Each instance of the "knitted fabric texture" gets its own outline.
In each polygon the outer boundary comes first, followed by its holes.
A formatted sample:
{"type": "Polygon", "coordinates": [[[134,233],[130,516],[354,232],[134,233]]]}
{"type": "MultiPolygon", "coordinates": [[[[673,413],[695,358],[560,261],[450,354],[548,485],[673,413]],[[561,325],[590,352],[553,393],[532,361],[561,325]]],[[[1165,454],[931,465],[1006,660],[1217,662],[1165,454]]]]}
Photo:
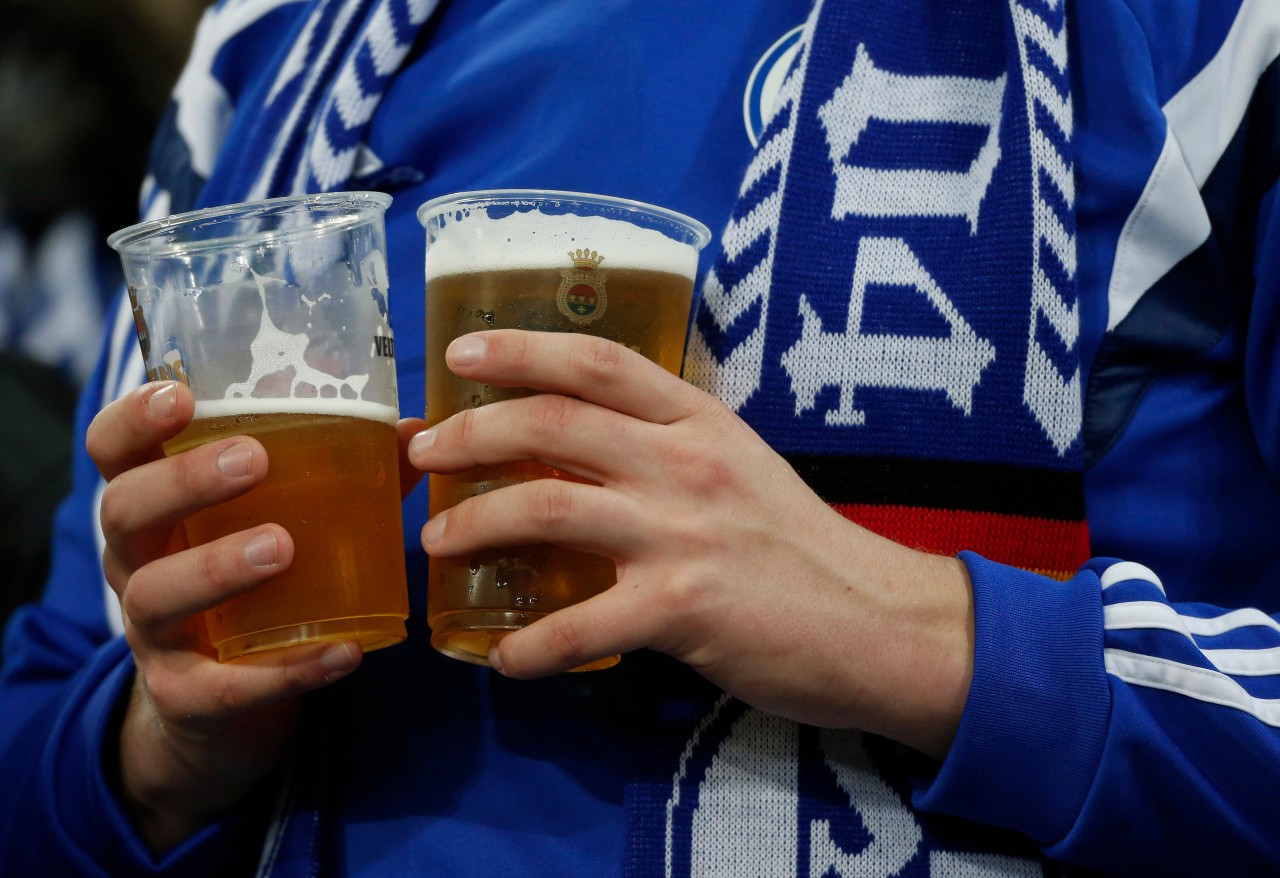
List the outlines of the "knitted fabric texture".
{"type": "Polygon", "coordinates": [[[359,172],[360,146],[384,92],[440,0],[315,0],[297,22],[290,38],[281,44],[280,54],[269,61],[276,76],[264,79],[264,86],[244,99],[256,111],[240,114],[234,139],[245,146],[221,157],[199,197],[202,206],[348,188],[359,172]]]}
{"type": "Polygon", "coordinates": [[[685,376],[726,401],[760,432],[835,509],[873,530],[914,547],[949,554],[969,548],[993,559],[1065,579],[1089,557],[1082,484],[1081,400],[1071,144],[1072,125],[1063,6],[1050,2],[877,4],[829,0],[816,4],[720,241],[722,250],[704,281],[685,376]]]}

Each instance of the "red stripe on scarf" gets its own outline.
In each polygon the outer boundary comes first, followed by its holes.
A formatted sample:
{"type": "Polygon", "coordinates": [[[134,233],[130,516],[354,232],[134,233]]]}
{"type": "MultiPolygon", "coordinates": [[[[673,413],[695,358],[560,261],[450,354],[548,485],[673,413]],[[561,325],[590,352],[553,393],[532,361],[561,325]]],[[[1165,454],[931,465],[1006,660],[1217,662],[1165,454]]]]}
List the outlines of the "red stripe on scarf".
{"type": "Polygon", "coordinates": [[[985,512],[860,504],[833,504],[834,509],[861,526],[906,546],[935,553],[953,555],[962,550],[970,550],[990,560],[1044,574],[1057,579],[1069,579],[1090,556],[1088,528],[1085,521],[1065,521],[985,512]]]}

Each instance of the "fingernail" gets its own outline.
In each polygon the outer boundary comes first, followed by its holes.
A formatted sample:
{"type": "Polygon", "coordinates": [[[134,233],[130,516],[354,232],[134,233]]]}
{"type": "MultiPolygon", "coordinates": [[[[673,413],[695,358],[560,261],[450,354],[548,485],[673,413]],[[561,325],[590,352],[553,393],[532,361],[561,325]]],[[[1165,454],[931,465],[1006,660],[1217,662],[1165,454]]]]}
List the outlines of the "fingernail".
{"type": "Polygon", "coordinates": [[[173,413],[176,406],[176,387],[170,383],[151,394],[146,403],[148,409],[152,416],[161,419],[168,419],[173,413]]]}
{"type": "Polygon", "coordinates": [[[465,366],[478,362],[484,357],[487,346],[485,340],[472,336],[464,336],[453,341],[447,350],[446,355],[449,362],[453,365],[465,366]]]}
{"type": "Polygon", "coordinates": [[[490,647],[488,654],[488,661],[491,667],[496,671],[500,673],[504,673],[504,668],[501,659],[497,641],[490,647]]]}
{"type": "Polygon", "coordinates": [[[424,543],[429,544],[437,543],[443,535],[445,528],[447,515],[444,513],[438,513],[427,521],[423,531],[423,535],[424,543]]]}
{"type": "Polygon", "coordinates": [[[415,457],[425,454],[434,445],[437,435],[437,429],[433,428],[418,433],[411,440],[408,447],[408,452],[411,457],[415,457]]]}
{"type": "Polygon", "coordinates": [[[217,466],[224,475],[230,477],[241,477],[249,474],[252,466],[252,451],[244,442],[238,442],[221,452],[217,459],[217,466]]]}
{"type": "Polygon", "coordinates": [[[332,673],[347,671],[356,666],[356,657],[347,644],[343,643],[337,643],[331,645],[322,652],[319,659],[321,665],[328,671],[332,673]]]}
{"type": "Polygon", "coordinates": [[[273,533],[267,532],[256,537],[246,544],[243,551],[246,561],[251,565],[257,567],[265,567],[274,566],[278,561],[277,540],[273,533]]]}

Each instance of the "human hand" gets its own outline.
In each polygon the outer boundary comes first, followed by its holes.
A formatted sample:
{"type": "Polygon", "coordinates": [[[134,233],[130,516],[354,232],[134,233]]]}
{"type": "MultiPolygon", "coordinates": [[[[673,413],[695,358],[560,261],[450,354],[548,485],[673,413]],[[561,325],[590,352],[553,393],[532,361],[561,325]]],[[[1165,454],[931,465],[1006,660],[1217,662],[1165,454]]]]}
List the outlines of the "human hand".
{"type": "Polygon", "coordinates": [[[595,484],[545,479],[481,494],[433,517],[423,529],[423,545],[432,556],[460,556],[482,548],[547,542],[612,558],[618,583],[602,594],[553,614],[503,638],[490,654],[491,663],[511,677],[532,677],[564,671],[613,654],[649,647],[684,661],[726,691],[761,709],[818,726],[862,728],[942,757],[955,733],[972,674],[973,610],[967,572],[959,561],[909,550],[854,525],[827,506],[772,449],[723,404],[618,344],[581,335],[507,331],[481,332],[455,341],[446,355],[449,368],[462,377],[491,385],[529,387],[544,393],[465,410],[413,439],[408,450],[412,466],[448,474],[476,466],[536,459],[595,484]]]}
{"type": "MultiPolygon", "coordinates": [[[[208,640],[201,612],[257,586],[288,567],[294,550],[289,533],[271,522],[198,547],[188,546],[181,521],[197,510],[243,494],[263,480],[269,466],[264,448],[253,437],[230,437],[165,458],[161,445],[188,425],[195,409],[191,390],[179,383],[155,383],[139,388],[104,408],[89,427],[85,446],[107,482],[101,505],[104,574],[120,601],[125,630],[137,671],[119,735],[119,780],[124,802],[151,848],[161,851],[179,842],[247,794],[276,767],[292,737],[301,694],[333,682],[353,672],[363,658],[358,642],[315,644],[265,652],[220,665],[208,640]]],[[[424,423],[416,419],[400,423],[402,456],[406,442],[424,423]]],[[[407,494],[420,475],[402,464],[402,490],[407,494]]]]}

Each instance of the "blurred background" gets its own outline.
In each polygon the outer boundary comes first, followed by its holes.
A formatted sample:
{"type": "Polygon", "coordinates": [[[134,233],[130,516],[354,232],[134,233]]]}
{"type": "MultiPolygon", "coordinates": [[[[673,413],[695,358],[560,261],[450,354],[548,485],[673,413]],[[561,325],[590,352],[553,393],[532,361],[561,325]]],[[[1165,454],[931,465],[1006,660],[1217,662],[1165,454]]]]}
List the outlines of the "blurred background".
{"type": "Polygon", "coordinates": [[[47,572],[49,540],[54,509],[70,487],[70,464],[75,398],[97,359],[104,315],[119,290],[120,276],[116,255],[104,246],[107,233],[136,221],[138,197],[151,136],[179,74],[207,0],[0,0],[0,584],[0,624],[19,603],[37,597],[47,572]]]}

